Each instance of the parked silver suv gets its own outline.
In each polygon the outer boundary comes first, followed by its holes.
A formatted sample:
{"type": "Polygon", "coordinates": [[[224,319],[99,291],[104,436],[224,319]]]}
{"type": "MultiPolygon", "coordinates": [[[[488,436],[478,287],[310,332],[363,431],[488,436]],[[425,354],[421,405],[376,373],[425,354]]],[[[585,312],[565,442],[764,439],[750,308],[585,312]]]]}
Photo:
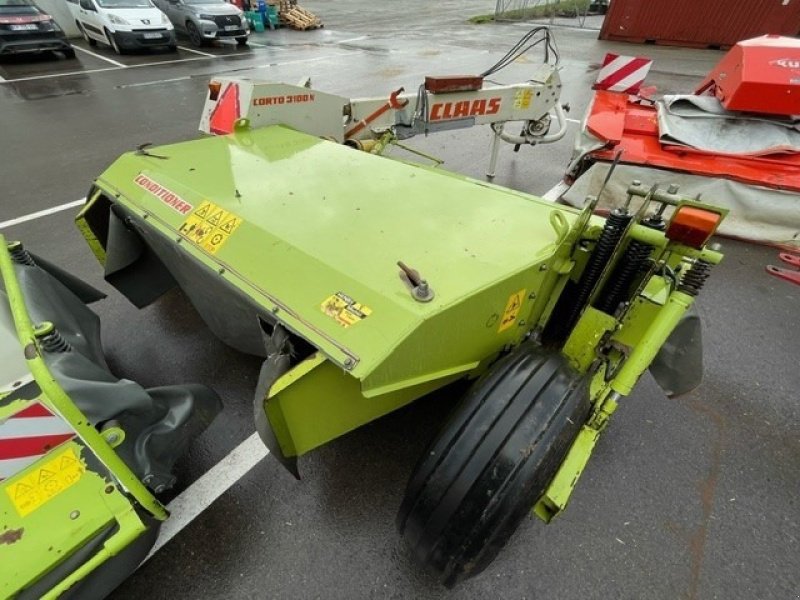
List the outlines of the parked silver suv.
{"type": "Polygon", "coordinates": [[[235,39],[239,45],[247,44],[249,33],[249,26],[243,12],[237,7],[223,0],[154,0],[155,4],[167,15],[177,31],[186,33],[193,45],[198,47],[216,39],[235,39]]]}

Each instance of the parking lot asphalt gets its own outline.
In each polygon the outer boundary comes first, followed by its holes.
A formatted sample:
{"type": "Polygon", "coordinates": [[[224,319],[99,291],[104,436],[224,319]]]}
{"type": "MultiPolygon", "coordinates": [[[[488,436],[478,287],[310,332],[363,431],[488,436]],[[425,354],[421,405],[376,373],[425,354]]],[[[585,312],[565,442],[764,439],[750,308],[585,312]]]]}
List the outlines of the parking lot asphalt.
{"type": "MultiPolygon", "coordinates": [[[[704,321],[706,376],[703,385],[683,398],[668,400],[648,375],[616,413],[565,514],[551,525],[527,521],[487,572],[448,592],[410,561],[393,523],[412,466],[458,396],[456,388],[427,398],[333,442],[301,459],[302,481],[296,481],[270,457],[262,460],[115,591],[113,598],[725,598],[796,598],[800,592],[800,427],[797,319],[800,289],[765,275],[763,266],[776,258],[773,249],[722,239],[727,254],[698,302],[704,321]]],[[[491,12],[494,4],[479,0],[381,4],[360,0],[310,0],[303,4],[323,17],[326,28],[307,32],[282,30],[255,35],[249,50],[228,46],[191,49],[184,39],[178,52],[123,55],[81,43],[75,60],[17,59],[0,61],[0,123],[1,223],[83,198],[93,177],[120,154],[144,142],[163,143],[194,138],[209,76],[225,72],[291,83],[309,74],[316,89],[352,96],[385,95],[402,85],[411,90],[428,74],[477,73],[493,63],[525,32],[525,24],[467,24],[468,15],[491,12]]],[[[103,320],[105,349],[114,372],[148,386],[194,381],[211,385],[222,395],[226,410],[178,464],[179,485],[166,500],[193,483],[253,432],[251,401],[260,361],[229,349],[214,338],[181,293],[171,293],[147,309],[137,310],[102,281],[99,267],[72,223],[74,207],[0,229],[110,294],[94,307],[103,320]]],[[[588,103],[596,67],[606,51],[650,55],[656,61],[649,80],[663,92],[689,91],[722,55],[718,52],[598,42],[596,32],[567,27],[555,30],[562,56],[563,102],[570,102],[572,119],[580,119],[588,103]]],[[[576,122],[565,139],[553,146],[501,152],[495,183],[541,195],[559,181],[568,160],[576,122]]],[[[408,145],[445,159],[445,168],[481,179],[488,162],[489,130],[479,128],[412,139],[408,145]]],[[[535,52],[496,76],[504,82],[523,81],[539,59],[535,52]]]]}

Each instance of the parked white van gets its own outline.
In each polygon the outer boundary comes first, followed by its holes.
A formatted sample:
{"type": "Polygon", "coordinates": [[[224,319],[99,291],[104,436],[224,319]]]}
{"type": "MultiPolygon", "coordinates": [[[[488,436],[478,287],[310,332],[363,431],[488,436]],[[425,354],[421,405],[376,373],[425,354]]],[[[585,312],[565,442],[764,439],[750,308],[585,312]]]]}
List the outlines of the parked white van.
{"type": "Polygon", "coordinates": [[[163,45],[173,51],[177,48],[174,28],[167,16],[149,0],[67,0],[72,14],[78,27],[89,45],[95,45],[99,42],[108,44],[118,54],[130,50],[163,45]]]}

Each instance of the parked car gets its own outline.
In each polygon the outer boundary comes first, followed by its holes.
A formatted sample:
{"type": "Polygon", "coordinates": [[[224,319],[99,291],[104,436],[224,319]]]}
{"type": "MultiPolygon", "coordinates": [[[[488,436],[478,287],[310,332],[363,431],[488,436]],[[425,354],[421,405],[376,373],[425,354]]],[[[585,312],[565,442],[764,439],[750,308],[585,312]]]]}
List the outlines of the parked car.
{"type": "Polygon", "coordinates": [[[62,29],[50,15],[28,0],[0,0],[0,55],[49,51],[59,51],[69,58],[74,58],[75,52],[62,29]]]}
{"type": "Polygon", "coordinates": [[[589,12],[605,15],[609,8],[610,4],[610,0],[591,0],[589,6],[589,12]]]}
{"type": "Polygon", "coordinates": [[[192,44],[199,47],[217,39],[235,39],[239,45],[247,45],[249,33],[249,25],[242,10],[224,0],[154,0],[159,7],[165,12],[176,29],[187,34],[192,44]]]}
{"type": "Polygon", "coordinates": [[[76,23],[86,41],[93,46],[99,42],[107,44],[118,54],[131,50],[152,47],[164,46],[173,51],[177,49],[174,28],[165,14],[148,0],[67,0],[76,23]]]}

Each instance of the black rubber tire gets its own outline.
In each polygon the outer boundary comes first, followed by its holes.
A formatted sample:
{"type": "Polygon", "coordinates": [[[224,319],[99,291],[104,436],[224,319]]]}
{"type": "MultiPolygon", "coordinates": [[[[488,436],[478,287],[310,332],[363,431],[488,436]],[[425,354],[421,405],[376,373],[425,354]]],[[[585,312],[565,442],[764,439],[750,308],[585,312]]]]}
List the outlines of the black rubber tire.
{"type": "Polygon", "coordinates": [[[178,46],[175,44],[171,44],[173,45],[169,45],[167,48],[169,52],[177,52],[178,50],[178,46]]]}
{"type": "Polygon", "coordinates": [[[196,25],[191,21],[187,21],[186,27],[189,38],[192,45],[196,47],[203,47],[206,42],[200,33],[196,25]]]}
{"type": "Polygon", "coordinates": [[[241,47],[242,46],[247,46],[248,44],[248,37],[244,36],[246,37],[240,37],[236,38],[237,45],[241,47]]]}
{"type": "Polygon", "coordinates": [[[537,345],[525,343],[496,363],[471,388],[419,462],[409,482],[397,519],[397,526],[416,558],[433,571],[447,588],[479,573],[491,563],[550,483],[589,413],[588,377],[576,373],[561,355],[543,350],[537,345]]]}
{"type": "Polygon", "coordinates": [[[74,49],[75,48],[70,48],[66,49],[63,49],[62,52],[64,55],[66,59],[72,59],[76,58],[76,53],[74,49]]]}

